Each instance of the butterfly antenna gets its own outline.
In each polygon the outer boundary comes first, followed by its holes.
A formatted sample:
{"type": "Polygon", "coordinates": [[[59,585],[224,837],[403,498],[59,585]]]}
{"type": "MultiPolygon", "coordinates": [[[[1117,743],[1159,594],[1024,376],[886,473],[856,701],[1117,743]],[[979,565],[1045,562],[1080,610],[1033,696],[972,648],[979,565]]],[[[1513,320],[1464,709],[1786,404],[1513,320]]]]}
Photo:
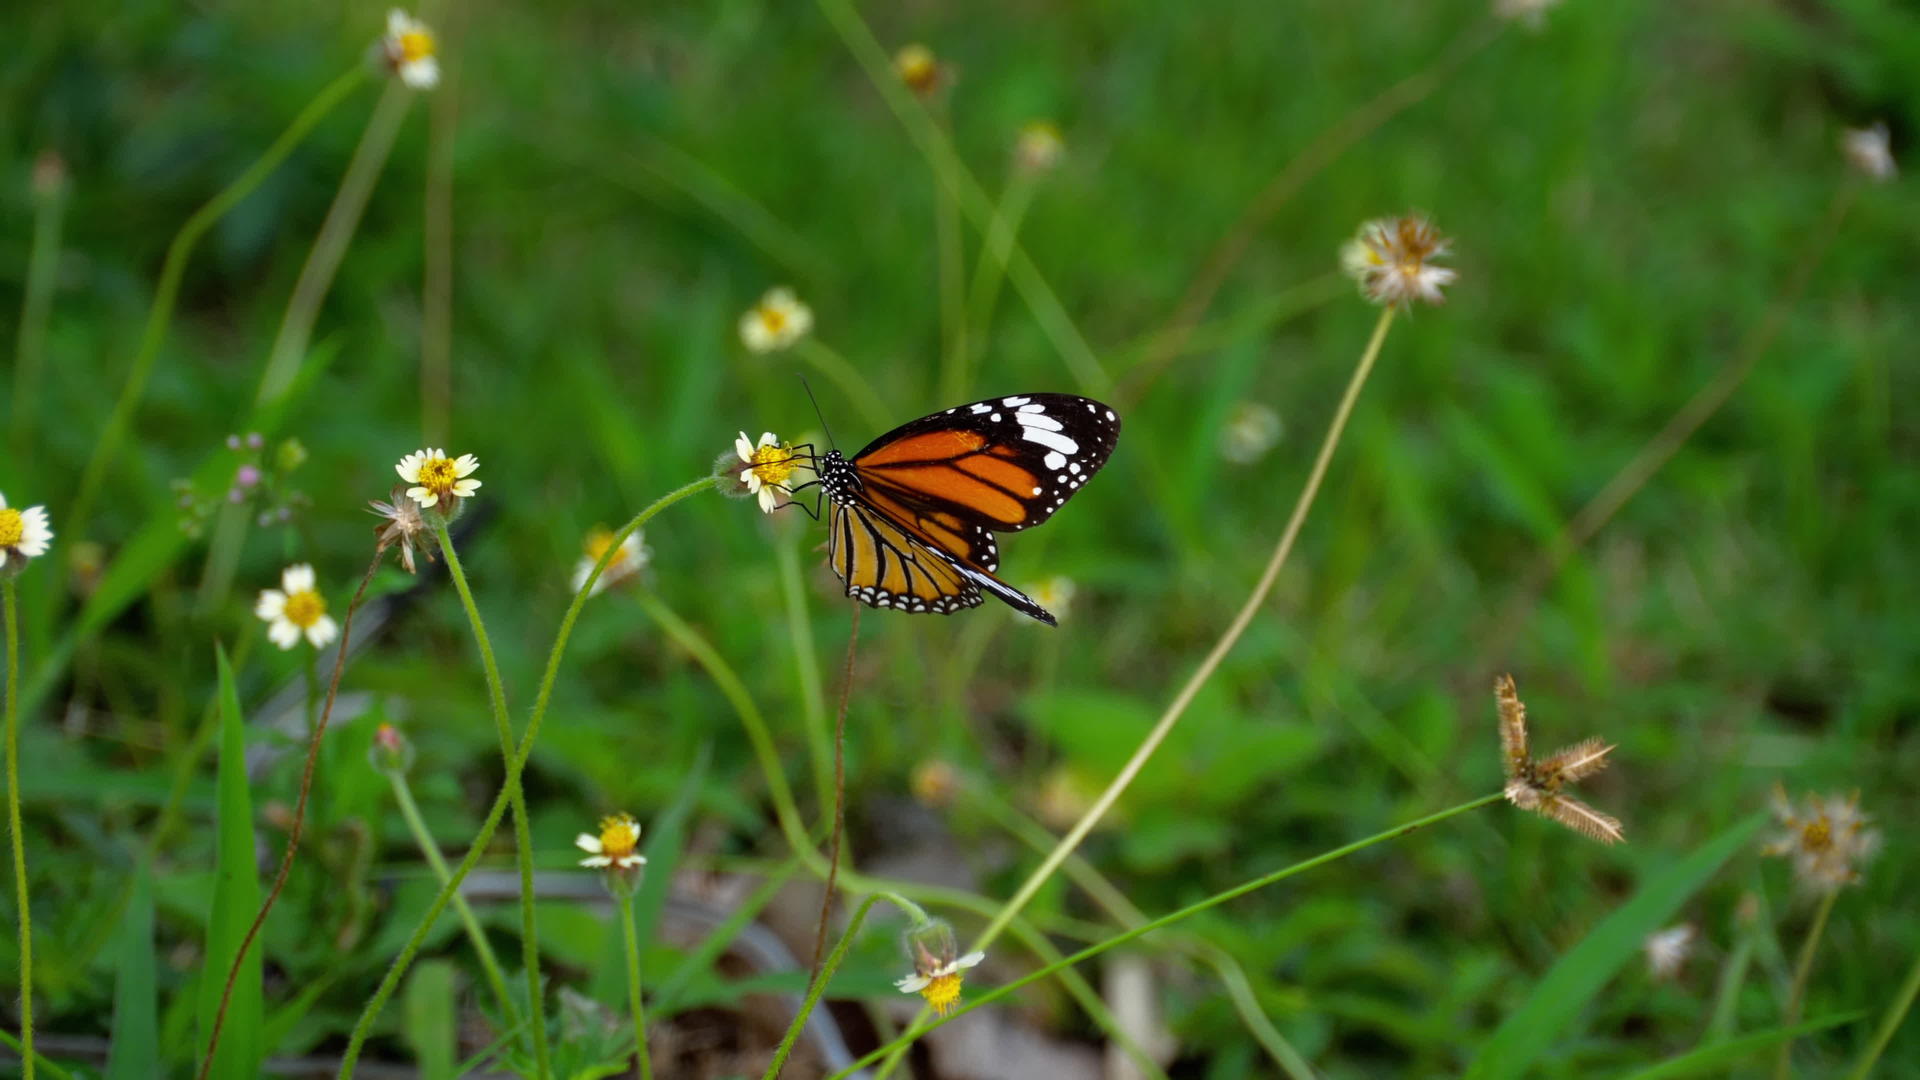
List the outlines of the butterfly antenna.
{"type": "Polygon", "coordinates": [[[796,373],[812,404],[821,423],[823,431],[828,439],[830,448],[837,449],[837,445],[834,440],[829,427],[807,380],[804,375],[796,373]]]}

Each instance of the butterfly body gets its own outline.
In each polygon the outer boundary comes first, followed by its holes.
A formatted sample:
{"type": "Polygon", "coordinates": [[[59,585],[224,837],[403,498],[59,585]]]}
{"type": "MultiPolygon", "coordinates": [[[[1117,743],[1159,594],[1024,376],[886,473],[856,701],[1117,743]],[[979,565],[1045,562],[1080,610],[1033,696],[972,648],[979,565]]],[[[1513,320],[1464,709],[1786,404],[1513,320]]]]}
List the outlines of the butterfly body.
{"type": "Polygon", "coordinates": [[[1118,437],[1119,419],[1108,405],[1063,393],[1006,396],[947,409],[890,431],[850,457],[833,450],[819,456],[814,467],[830,509],[829,562],[852,596],[871,606],[918,613],[946,613],[977,606],[989,592],[1028,616],[1053,625],[1056,621],[1048,611],[997,577],[999,551],[995,533],[1021,530],[1043,523],[1106,462],[1118,437]]]}

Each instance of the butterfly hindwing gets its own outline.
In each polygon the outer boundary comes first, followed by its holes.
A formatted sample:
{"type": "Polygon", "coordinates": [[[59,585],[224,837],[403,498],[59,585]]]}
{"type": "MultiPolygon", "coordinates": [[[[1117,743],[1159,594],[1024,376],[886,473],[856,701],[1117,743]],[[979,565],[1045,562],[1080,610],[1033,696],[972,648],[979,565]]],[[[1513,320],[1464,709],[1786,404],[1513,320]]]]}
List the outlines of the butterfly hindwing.
{"type": "Polygon", "coordinates": [[[829,564],[846,585],[847,594],[872,606],[914,612],[947,613],[980,605],[984,597],[973,575],[968,574],[948,556],[921,542],[881,514],[872,513],[857,504],[835,504],[829,519],[829,564]]]}

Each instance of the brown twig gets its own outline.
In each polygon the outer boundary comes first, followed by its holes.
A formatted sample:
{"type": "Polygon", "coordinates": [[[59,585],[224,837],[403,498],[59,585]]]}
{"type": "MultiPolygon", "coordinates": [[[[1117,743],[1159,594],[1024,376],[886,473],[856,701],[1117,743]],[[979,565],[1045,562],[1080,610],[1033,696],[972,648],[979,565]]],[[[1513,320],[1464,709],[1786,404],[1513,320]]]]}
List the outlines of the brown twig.
{"type": "Polygon", "coordinates": [[[1182,297],[1174,315],[1117,395],[1119,404],[1137,402],[1149,386],[1182,351],[1187,340],[1254,239],[1281,207],[1319,172],[1398,113],[1423,99],[1465,62],[1498,37],[1506,21],[1490,17],[1461,32],[1429,65],[1387,88],[1320,135],[1275,174],[1216,245],[1182,297]]]}
{"type": "Polygon", "coordinates": [[[836,720],[834,746],[834,794],[833,823],[829,846],[829,863],[810,970],[809,989],[820,973],[836,884],[844,822],[845,790],[844,751],[844,733],[852,683],[861,609],[861,604],[853,604],[848,646],[843,673],[843,681],[836,720]]]}
{"type": "Polygon", "coordinates": [[[207,1051],[196,1074],[199,1080],[206,1080],[219,1042],[235,983],[244,958],[281,892],[297,853],[304,830],[304,819],[322,737],[329,721],[344,668],[353,617],[373,577],[383,562],[388,543],[381,541],[343,616],[339,647],[323,707],[318,720],[312,727],[288,843],[276,875],[259,911],[242,940],[226,976],[220,1002],[213,1021],[207,1051]]]}

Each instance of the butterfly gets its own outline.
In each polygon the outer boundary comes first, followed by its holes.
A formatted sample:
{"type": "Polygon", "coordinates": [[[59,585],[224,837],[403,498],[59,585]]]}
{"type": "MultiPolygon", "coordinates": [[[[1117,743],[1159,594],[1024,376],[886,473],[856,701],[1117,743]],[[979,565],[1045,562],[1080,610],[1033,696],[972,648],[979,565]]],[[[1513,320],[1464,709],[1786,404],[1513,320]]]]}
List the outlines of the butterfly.
{"type": "Polygon", "coordinates": [[[1038,393],[997,398],[950,408],[898,427],[849,457],[834,449],[813,459],[817,482],[829,506],[828,562],[851,596],[870,606],[914,613],[947,613],[978,606],[988,592],[1022,613],[1049,625],[1058,625],[1052,613],[996,576],[1000,555],[994,533],[1024,530],[1045,522],[1106,463],[1114,448],[1121,423],[1112,407],[1075,395],[1038,393]]]}

